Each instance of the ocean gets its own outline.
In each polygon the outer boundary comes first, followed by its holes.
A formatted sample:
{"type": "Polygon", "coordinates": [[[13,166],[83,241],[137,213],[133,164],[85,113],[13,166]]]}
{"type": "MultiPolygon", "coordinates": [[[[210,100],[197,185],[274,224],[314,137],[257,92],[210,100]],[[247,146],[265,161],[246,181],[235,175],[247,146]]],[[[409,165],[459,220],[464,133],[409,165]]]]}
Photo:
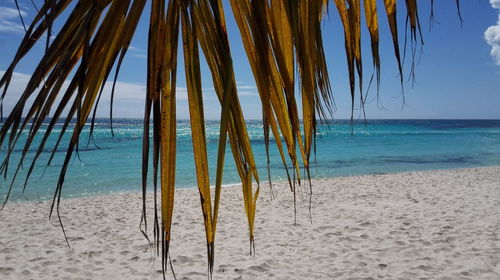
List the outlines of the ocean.
{"type": "MultiPolygon", "coordinates": [[[[311,178],[319,178],[343,176],[475,167],[500,165],[500,120],[368,120],[365,126],[364,120],[351,125],[349,120],[339,120],[320,125],[317,137],[317,150],[316,157],[312,156],[311,165],[311,178]]],[[[121,119],[114,120],[113,125],[115,136],[111,135],[109,121],[104,119],[98,119],[94,131],[94,140],[87,145],[88,129],[81,135],[79,158],[75,155],[71,161],[62,192],[62,197],[76,197],[127,191],[141,191],[142,138],[143,128],[141,120],[121,119]]],[[[10,201],[43,200],[52,198],[64,157],[68,136],[61,144],[51,165],[45,168],[57,135],[60,131],[60,127],[55,132],[43,153],[36,168],[31,177],[24,193],[22,191],[25,175],[37,146],[30,148],[29,156],[14,185],[10,201]]],[[[177,188],[196,188],[196,181],[189,121],[178,121],[176,181],[177,188]]],[[[248,121],[247,126],[256,160],[262,185],[266,186],[268,177],[262,123],[258,121],[248,121]]],[[[215,180],[215,172],[219,127],[219,121],[207,121],[206,126],[208,152],[212,185],[215,180]]],[[[271,141],[271,161],[270,168],[273,181],[286,180],[286,174],[273,141],[271,141]]],[[[7,179],[0,179],[0,199],[4,198],[11,181],[13,171],[22,151],[22,146],[18,145],[12,157],[7,179]]],[[[227,185],[240,182],[230,151],[228,148],[223,183],[227,185]]],[[[2,161],[5,156],[5,142],[0,153],[2,161]]],[[[152,190],[151,175],[149,181],[152,190]]]]}

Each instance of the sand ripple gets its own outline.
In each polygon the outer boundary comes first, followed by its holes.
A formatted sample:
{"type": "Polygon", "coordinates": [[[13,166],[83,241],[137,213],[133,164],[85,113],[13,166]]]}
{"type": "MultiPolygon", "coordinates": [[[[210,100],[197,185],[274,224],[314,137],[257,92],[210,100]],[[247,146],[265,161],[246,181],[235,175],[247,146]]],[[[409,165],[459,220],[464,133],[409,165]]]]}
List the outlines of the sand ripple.
{"type": "MultiPolygon", "coordinates": [[[[263,185],[256,217],[256,257],[250,257],[242,200],[239,187],[224,188],[217,236],[215,273],[214,279],[462,279],[500,279],[500,167],[347,177],[315,180],[311,223],[309,219],[307,187],[303,187],[299,194],[297,225],[293,225],[292,195],[283,183],[274,184],[276,198],[271,201],[267,185],[263,185]]],[[[0,279],[161,279],[161,265],[138,229],[141,200],[139,193],[126,193],[84,198],[63,200],[62,214],[71,248],[67,247],[57,222],[48,220],[49,202],[37,202],[8,204],[0,216],[0,279]]],[[[198,193],[195,189],[177,192],[172,249],[172,261],[178,279],[207,279],[204,237],[198,193]]]]}

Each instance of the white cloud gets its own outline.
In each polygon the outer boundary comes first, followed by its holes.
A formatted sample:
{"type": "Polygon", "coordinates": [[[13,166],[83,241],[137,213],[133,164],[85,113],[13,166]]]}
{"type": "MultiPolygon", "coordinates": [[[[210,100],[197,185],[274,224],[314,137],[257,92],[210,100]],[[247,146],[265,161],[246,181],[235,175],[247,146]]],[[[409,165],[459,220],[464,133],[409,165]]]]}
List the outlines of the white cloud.
{"type": "MultiPolygon", "coordinates": [[[[500,13],[498,19],[498,20],[496,25],[491,26],[485,31],[484,36],[484,37],[486,41],[491,47],[491,55],[495,58],[497,66],[498,65],[500,65],[500,13]]],[[[500,0],[490,0],[490,4],[491,4],[493,8],[500,9],[500,0]]]]}
{"type": "Polygon", "coordinates": [[[488,27],[484,34],[484,37],[486,41],[491,47],[491,54],[496,60],[496,64],[500,66],[500,14],[496,25],[488,27]]]}
{"type": "MultiPolygon", "coordinates": [[[[134,83],[122,81],[117,81],[113,109],[113,116],[119,118],[142,118],[144,113],[144,103],[146,92],[146,85],[142,83],[134,83]]],[[[32,75],[16,72],[15,71],[3,104],[4,112],[4,116],[10,112],[15,105],[30,79],[32,75]]],[[[215,91],[212,87],[203,88],[203,98],[206,103],[206,108],[205,113],[207,119],[211,119],[218,118],[220,113],[220,106],[215,91]]],[[[178,118],[189,118],[187,103],[187,88],[181,85],[176,88],[176,97],[179,102],[177,105],[178,118]]],[[[97,116],[106,118],[109,116],[110,96],[112,85],[112,81],[107,81],[99,105],[97,112],[97,116]]],[[[238,95],[242,97],[253,98],[258,95],[256,87],[248,85],[244,83],[237,83],[238,95]]],[[[66,80],[62,88],[60,95],[62,95],[69,85],[70,81],[66,80]]],[[[35,92],[27,101],[28,106],[33,101],[37,92],[35,92]]],[[[252,118],[257,118],[259,114],[255,115],[254,109],[250,109],[252,118]]],[[[242,104],[244,108],[253,108],[252,105],[242,104]]],[[[0,70],[0,78],[6,72],[0,70]]],[[[67,115],[67,110],[64,110],[63,115],[67,115]]],[[[1,93],[4,88],[0,88],[1,93]]],[[[60,96],[56,101],[60,100],[60,96]]],[[[249,98],[247,101],[251,103],[249,98]]],[[[54,112],[54,108],[50,115],[54,112]]]]}
{"type": "Polygon", "coordinates": [[[128,48],[129,53],[128,51],[127,55],[131,57],[143,59],[147,59],[147,55],[145,51],[143,49],[130,45],[128,48]]]}
{"type": "Polygon", "coordinates": [[[240,85],[237,86],[238,90],[252,89],[255,90],[257,89],[255,86],[243,85],[240,86],[240,85]]]}
{"type": "Polygon", "coordinates": [[[238,92],[238,96],[257,96],[258,93],[254,91],[243,91],[239,90],[238,92]]]}
{"type": "Polygon", "coordinates": [[[256,86],[250,85],[245,85],[245,83],[237,81],[237,87],[238,95],[241,96],[256,96],[258,95],[257,88],[256,86]]]}
{"type": "Polygon", "coordinates": [[[139,52],[143,52],[144,51],[140,48],[136,47],[132,45],[129,45],[128,50],[133,51],[139,52]]]}
{"type": "MultiPolygon", "coordinates": [[[[19,13],[17,9],[3,6],[0,6],[0,32],[12,32],[17,33],[24,32],[24,29],[21,23],[21,21],[19,17],[19,13]]],[[[21,8],[21,15],[24,17],[28,14],[23,10],[21,8]]]]}
{"type": "MultiPolygon", "coordinates": [[[[146,92],[146,84],[130,83],[121,81],[117,81],[115,89],[114,109],[114,115],[117,117],[129,117],[131,118],[142,117],[146,92]]],[[[13,76],[3,103],[4,109],[4,114],[9,112],[14,107],[29,81],[32,75],[14,72],[13,76]]],[[[108,80],[105,85],[103,94],[100,101],[97,115],[103,117],[107,117],[109,113],[110,96],[113,82],[108,80]]],[[[187,89],[184,87],[176,87],[176,96],[179,101],[187,100],[187,89]]],[[[61,90],[60,96],[62,95],[69,85],[70,81],[66,80],[61,90]]],[[[35,99],[36,91],[28,100],[28,105],[35,99]]],[[[0,77],[2,77],[5,72],[0,70],[0,77]]],[[[1,92],[3,92],[3,88],[0,88],[1,92]]]]}
{"type": "Polygon", "coordinates": [[[500,9],[500,0],[490,0],[490,4],[491,4],[493,8],[500,9]]]}
{"type": "MultiPolygon", "coordinates": [[[[237,94],[240,96],[256,96],[258,95],[257,88],[256,86],[246,85],[245,84],[245,83],[240,81],[236,81],[237,87],[237,94]]],[[[216,97],[215,88],[213,87],[207,87],[202,89],[206,94],[204,96],[206,97],[211,96],[214,98],[216,97]]]]}

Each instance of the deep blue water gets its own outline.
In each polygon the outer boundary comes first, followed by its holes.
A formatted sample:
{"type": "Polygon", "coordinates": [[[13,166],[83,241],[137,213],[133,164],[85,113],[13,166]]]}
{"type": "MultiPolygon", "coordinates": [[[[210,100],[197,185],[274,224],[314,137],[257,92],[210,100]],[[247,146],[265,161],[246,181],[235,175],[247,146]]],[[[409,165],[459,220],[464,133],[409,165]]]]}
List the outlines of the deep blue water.
{"type": "MultiPolygon", "coordinates": [[[[320,126],[317,141],[317,156],[311,169],[313,178],[381,173],[474,167],[500,165],[500,120],[369,120],[366,126],[362,123],[356,124],[352,127],[349,121],[336,121],[320,126]]],[[[142,135],[142,120],[114,120],[115,137],[112,137],[107,120],[99,120],[94,132],[95,143],[99,148],[92,144],[87,145],[88,131],[83,133],[79,151],[80,159],[75,156],[72,161],[64,183],[63,196],[67,197],[80,196],[119,191],[141,191],[142,135]]],[[[64,156],[67,140],[56,150],[56,157],[52,164],[43,172],[59,129],[42,155],[25,191],[25,197],[32,200],[48,199],[52,197],[64,156]]],[[[188,188],[196,186],[189,121],[179,121],[178,126],[177,163],[176,180],[178,188],[188,188]]],[[[267,180],[266,159],[261,121],[248,121],[248,129],[261,180],[267,180]]],[[[209,161],[213,184],[219,127],[219,123],[215,121],[207,121],[206,128],[208,143],[209,161]]],[[[273,180],[282,180],[286,178],[277,150],[271,142],[271,172],[273,180]]],[[[234,166],[232,156],[229,151],[226,157],[226,165],[223,184],[230,184],[240,182],[234,166]]],[[[25,169],[14,184],[13,201],[23,198],[21,191],[24,180],[25,169]]],[[[5,196],[11,177],[0,180],[0,198],[5,196]]],[[[13,170],[22,150],[22,146],[18,146],[12,158],[10,171],[13,170]]],[[[5,155],[5,145],[0,152],[1,160],[5,155]]],[[[30,156],[23,168],[28,169],[30,156]]],[[[31,155],[38,148],[33,145],[31,155]]]]}

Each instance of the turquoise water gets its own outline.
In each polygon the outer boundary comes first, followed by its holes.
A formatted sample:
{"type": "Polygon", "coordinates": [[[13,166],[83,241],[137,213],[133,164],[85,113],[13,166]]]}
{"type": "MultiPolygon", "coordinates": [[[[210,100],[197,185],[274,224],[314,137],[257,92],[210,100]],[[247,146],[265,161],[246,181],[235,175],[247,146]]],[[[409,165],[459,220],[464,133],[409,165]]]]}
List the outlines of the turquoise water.
{"type": "MultiPolygon", "coordinates": [[[[354,125],[352,135],[350,121],[336,121],[320,126],[317,141],[317,157],[311,171],[314,178],[381,173],[474,167],[500,165],[500,120],[369,120],[367,126],[362,123],[354,125]]],[[[87,145],[88,131],[82,134],[80,148],[80,160],[75,156],[71,162],[62,193],[63,197],[81,196],[120,191],[141,191],[142,120],[115,120],[114,125],[115,137],[111,136],[108,121],[99,119],[94,132],[94,139],[99,148],[92,144],[87,145]]],[[[34,200],[50,199],[53,194],[65,152],[64,142],[56,152],[56,157],[52,164],[43,172],[57,134],[53,138],[41,157],[25,191],[22,196],[23,176],[29,166],[27,162],[15,183],[12,196],[13,201],[25,199],[34,200]]],[[[178,125],[177,181],[177,188],[190,188],[196,186],[189,121],[180,121],[178,125]]],[[[266,160],[262,127],[260,121],[249,121],[248,128],[261,180],[267,180],[266,160]]],[[[209,159],[213,184],[218,138],[218,121],[208,121],[207,126],[209,159]]],[[[285,180],[286,176],[276,148],[271,142],[271,172],[273,180],[285,180]]],[[[223,184],[239,183],[231,154],[227,154],[223,184]]],[[[5,196],[11,176],[6,179],[1,179],[0,190],[0,198],[5,196]]],[[[12,158],[12,163],[16,163],[22,150],[20,145],[12,158]]],[[[3,161],[5,145],[0,152],[3,161]]],[[[37,147],[32,147],[30,153],[31,157],[37,147]]],[[[15,169],[12,164],[9,174],[15,169]]]]}

